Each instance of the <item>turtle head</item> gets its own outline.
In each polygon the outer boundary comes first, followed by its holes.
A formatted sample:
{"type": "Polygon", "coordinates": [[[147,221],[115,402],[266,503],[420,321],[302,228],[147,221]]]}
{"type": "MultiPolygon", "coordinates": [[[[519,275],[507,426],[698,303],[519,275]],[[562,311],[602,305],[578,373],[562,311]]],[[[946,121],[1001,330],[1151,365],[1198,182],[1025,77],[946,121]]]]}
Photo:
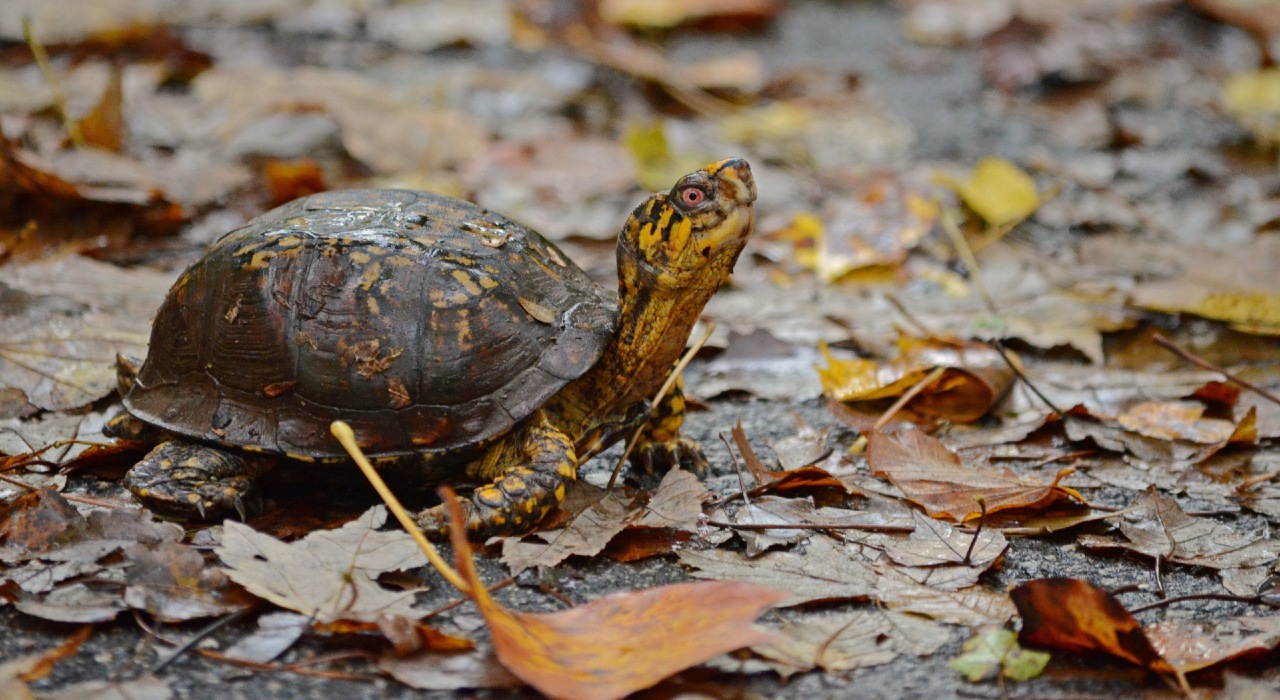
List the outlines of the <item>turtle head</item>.
{"type": "Polygon", "coordinates": [[[749,165],[742,159],[734,158],[715,163],[682,177],[670,191],[653,195],[635,209],[625,226],[618,245],[619,274],[624,294],[628,287],[653,283],[676,286],[698,285],[703,280],[718,286],[721,279],[699,277],[709,271],[725,276],[730,272],[752,231],[754,223],[753,203],[756,198],[756,187],[749,165]]]}

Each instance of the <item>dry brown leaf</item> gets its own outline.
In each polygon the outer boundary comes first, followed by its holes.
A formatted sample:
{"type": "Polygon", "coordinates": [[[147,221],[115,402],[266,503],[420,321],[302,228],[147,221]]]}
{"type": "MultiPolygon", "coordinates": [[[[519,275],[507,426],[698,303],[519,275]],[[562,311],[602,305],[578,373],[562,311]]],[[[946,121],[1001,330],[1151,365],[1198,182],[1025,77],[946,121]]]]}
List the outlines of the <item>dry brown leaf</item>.
{"type": "Polygon", "coordinates": [[[124,592],[124,602],[132,608],[145,611],[160,622],[176,622],[231,613],[249,607],[254,600],[237,587],[232,587],[224,572],[217,567],[206,566],[204,557],[193,547],[175,542],[162,542],[150,545],[134,545],[125,550],[128,586],[124,592]]]}
{"type": "Polygon", "coordinates": [[[257,663],[268,663],[289,649],[310,628],[312,620],[309,616],[288,612],[274,612],[261,615],[257,621],[257,630],[237,640],[223,652],[225,656],[232,659],[250,661],[257,663]]]}
{"type": "Polygon", "coordinates": [[[504,668],[498,661],[491,648],[485,647],[462,653],[447,653],[435,651],[425,651],[408,657],[384,656],[378,660],[378,668],[409,687],[422,690],[454,690],[488,688],[511,688],[523,686],[523,682],[504,668]]]}
{"type": "Polygon", "coordinates": [[[914,656],[929,656],[952,639],[952,631],[942,624],[916,616],[889,610],[852,610],[828,616],[815,617],[768,628],[778,634],[778,641],[752,647],[753,652],[765,658],[767,663],[785,678],[793,674],[818,668],[831,672],[843,672],[889,663],[901,655],[914,656]]]}
{"type": "Polygon", "coordinates": [[[1187,440],[1195,443],[1212,444],[1228,440],[1237,429],[1233,422],[1225,419],[1204,417],[1206,406],[1198,401],[1169,401],[1165,402],[1143,402],[1132,406],[1116,419],[1121,427],[1146,436],[1164,440],[1187,440]]]}
{"type": "Polygon", "coordinates": [[[1160,494],[1152,487],[1138,496],[1133,503],[1133,508],[1119,525],[1127,542],[1100,536],[1085,535],[1079,540],[1084,546],[1092,548],[1120,548],[1181,563],[1219,569],[1266,567],[1280,556],[1280,543],[1263,532],[1256,536],[1245,534],[1208,518],[1187,515],[1174,499],[1160,494]]]}
{"type": "Polygon", "coordinates": [[[978,420],[1010,389],[1016,376],[998,352],[987,344],[901,335],[898,340],[899,356],[885,365],[864,359],[838,360],[823,348],[829,366],[818,368],[826,395],[841,401],[864,401],[898,397],[928,377],[936,368],[945,367],[943,374],[924,386],[907,404],[913,411],[927,416],[961,422],[978,420]]]}
{"type": "Polygon", "coordinates": [[[769,635],[751,624],[760,614],[787,596],[775,590],[738,582],[686,583],[608,595],[571,610],[548,614],[533,614],[510,611],[495,602],[479,578],[466,536],[461,511],[451,490],[445,488],[446,499],[450,506],[450,535],[458,571],[470,587],[469,596],[486,619],[497,657],[508,670],[546,695],[577,700],[615,700],[722,653],[770,640],[769,635]]]}
{"type": "Polygon", "coordinates": [[[108,681],[92,680],[73,684],[51,691],[41,693],[39,697],[43,700],[81,700],[85,698],[93,698],[97,700],[168,700],[174,696],[167,681],[151,676],[146,676],[126,681],[108,681]]]}
{"type": "Polygon", "coordinates": [[[649,497],[648,503],[643,508],[638,518],[628,525],[629,528],[669,528],[693,532],[703,515],[702,506],[712,494],[697,476],[687,470],[681,469],[672,469],[665,475],[657,488],[649,497]]]}
{"type": "Polygon", "coordinates": [[[1152,645],[1177,672],[1185,674],[1232,660],[1245,655],[1265,653],[1280,645],[1280,616],[1249,616],[1210,620],[1168,620],[1149,625],[1144,630],[1152,645]]]}
{"type": "Polygon", "coordinates": [[[222,541],[215,551],[227,567],[227,575],[252,593],[282,607],[310,616],[322,623],[342,620],[373,621],[387,615],[419,618],[428,611],[414,607],[414,591],[391,591],[378,584],[377,578],[381,573],[413,569],[425,565],[427,560],[411,537],[403,531],[377,531],[386,519],[386,509],[380,506],[368,511],[358,519],[336,530],[316,531],[296,542],[285,543],[257,532],[245,525],[229,520],[224,523],[222,541]]]}
{"type": "Polygon", "coordinates": [[[1007,469],[991,469],[981,470],[965,467],[958,456],[936,439],[918,430],[906,427],[893,432],[877,431],[868,436],[867,459],[874,475],[889,478],[911,501],[921,504],[933,517],[948,517],[961,521],[978,517],[984,511],[978,500],[985,502],[985,512],[993,513],[1009,509],[1039,509],[1061,500],[1074,499],[1085,504],[1084,499],[1077,491],[1057,484],[1070,471],[1063,471],[1052,484],[1045,484],[1033,478],[1020,476],[1007,469]]]}
{"type": "Polygon", "coordinates": [[[1139,624],[1114,597],[1085,580],[1061,578],[1034,580],[1020,585],[1010,593],[1023,621],[1020,642],[1085,653],[1100,652],[1110,654],[1155,671],[1166,672],[1174,671],[1152,645],[1139,624]]]}
{"type": "MultiPolygon", "coordinates": [[[[790,606],[819,601],[857,600],[876,599],[893,609],[920,614],[947,622],[970,625],[1004,622],[1013,613],[1007,597],[978,586],[966,586],[954,577],[950,582],[937,568],[896,567],[872,547],[856,543],[838,544],[826,536],[811,536],[802,549],[766,552],[752,559],[737,551],[681,549],[678,553],[681,563],[696,569],[692,574],[699,578],[738,580],[786,591],[789,595],[781,605],[790,606]],[[937,574],[937,580],[929,580],[930,574],[937,574]]],[[[948,567],[971,583],[983,570],[969,567],[948,567]]]]}

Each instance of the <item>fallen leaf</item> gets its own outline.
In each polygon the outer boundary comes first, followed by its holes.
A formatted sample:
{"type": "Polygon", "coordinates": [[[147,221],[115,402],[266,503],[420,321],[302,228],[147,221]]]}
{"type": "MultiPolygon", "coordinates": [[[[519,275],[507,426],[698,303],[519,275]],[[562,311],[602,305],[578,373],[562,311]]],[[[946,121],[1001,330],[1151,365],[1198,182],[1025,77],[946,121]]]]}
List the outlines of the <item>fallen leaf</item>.
{"type": "Polygon", "coordinates": [[[966,205],[976,213],[990,226],[1004,226],[1013,224],[1030,216],[1042,204],[1042,199],[1031,176],[1007,160],[995,157],[987,157],[978,161],[963,182],[943,177],[943,182],[953,189],[966,205]]]}
{"type": "Polygon", "coordinates": [[[447,653],[435,651],[424,651],[408,657],[400,657],[388,655],[378,658],[378,668],[389,674],[398,681],[413,688],[423,690],[453,690],[491,688],[516,688],[525,684],[501,665],[489,646],[462,653],[447,653]]]}
{"type": "Polygon", "coordinates": [[[913,567],[926,567],[960,565],[985,569],[991,566],[1004,552],[1008,545],[1007,539],[999,532],[988,530],[975,534],[962,532],[949,524],[914,511],[916,528],[907,538],[878,535],[872,541],[883,548],[886,553],[896,564],[913,567]]]}
{"type": "Polygon", "coordinates": [[[762,657],[785,678],[797,673],[820,668],[829,672],[844,672],[888,663],[901,656],[929,656],[952,639],[952,632],[942,624],[916,616],[894,611],[873,609],[844,612],[766,628],[776,633],[777,641],[751,647],[752,652],[762,657]]]}
{"type": "Polygon", "coordinates": [[[615,25],[638,29],[670,29],[683,25],[723,25],[757,27],[775,17],[784,6],[776,0],[631,0],[602,0],[598,9],[601,19],[615,25]]]}
{"type": "Polygon", "coordinates": [[[1261,654],[1275,649],[1280,643],[1280,616],[1248,616],[1208,620],[1168,620],[1148,625],[1144,630],[1152,645],[1176,672],[1186,674],[1251,654],[1261,654]]]}
{"type": "Polygon", "coordinates": [[[206,566],[203,555],[193,547],[175,542],[162,542],[149,545],[133,545],[125,550],[128,572],[124,600],[131,608],[145,611],[160,622],[179,622],[192,619],[223,615],[243,609],[252,604],[252,599],[230,584],[225,573],[216,567],[206,566]]]}
{"type": "Polygon", "coordinates": [[[781,592],[739,582],[685,583],[609,595],[559,613],[535,614],[510,611],[495,602],[478,576],[465,533],[461,511],[451,491],[445,489],[452,525],[449,529],[458,571],[469,586],[469,595],[487,621],[496,656],[509,671],[547,696],[592,700],[616,700],[722,653],[769,640],[769,635],[751,625],[758,615],[787,596],[781,592]]]}
{"type": "Polygon", "coordinates": [[[257,621],[258,628],[253,632],[235,641],[223,654],[229,658],[267,664],[289,649],[310,628],[312,621],[310,616],[289,612],[274,612],[261,615],[257,621]]]}
{"type": "Polygon", "coordinates": [[[922,338],[900,335],[898,342],[899,355],[887,364],[864,359],[840,360],[834,357],[824,345],[821,349],[828,365],[817,369],[822,380],[824,392],[828,397],[847,402],[896,398],[923,381],[938,368],[945,368],[944,372],[921,388],[906,405],[914,411],[927,416],[961,422],[975,421],[985,415],[1013,384],[1016,375],[998,351],[986,344],[940,338],[922,338]]]}
{"type": "Polygon", "coordinates": [[[167,681],[151,676],[145,676],[127,681],[109,681],[95,680],[72,684],[52,691],[42,692],[39,697],[43,700],[79,700],[90,697],[96,700],[168,700],[174,696],[167,681]]]}
{"type": "Polygon", "coordinates": [[[712,494],[699,478],[690,471],[683,469],[671,469],[663,478],[659,485],[650,496],[641,513],[628,527],[661,528],[670,528],[692,532],[696,530],[703,515],[702,507],[712,494]]]}
{"type": "Polygon", "coordinates": [[[1280,556],[1280,543],[1263,532],[1256,536],[1245,534],[1209,518],[1190,516],[1172,498],[1160,494],[1152,487],[1137,497],[1119,527],[1127,542],[1105,537],[1085,535],[1080,540],[1082,545],[1092,548],[1120,548],[1180,563],[1219,569],[1266,567],[1280,556]]]}
{"type": "Polygon", "coordinates": [[[1229,114],[1252,132],[1260,146],[1267,149],[1280,143],[1280,68],[1271,67],[1251,72],[1235,74],[1229,77],[1223,87],[1223,105],[1229,114]]]}
{"type": "MultiPolygon", "coordinates": [[[[744,581],[784,591],[789,595],[780,605],[791,606],[820,601],[879,600],[892,609],[919,614],[946,622],[969,625],[992,623],[1002,624],[1014,612],[1006,597],[979,586],[960,587],[956,590],[946,590],[923,583],[910,575],[922,570],[901,570],[884,559],[871,547],[855,543],[840,544],[825,536],[810,536],[804,547],[793,550],[769,551],[751,559],[740,552],[683,548],[677,554],[681,563],[694,568],[693,575],[700,578],[744,581]]],[[[965,575],[973,580],[982,572],[965,567],[965,575]]]]}
{"type": "Polygon", "coordinates": [[[1198,443],[1211,444],[1228,440],[1235,430],[1235,423],[1226,419],[1204,417],[1205,405],[1194,401],[1169,401],[1165,402],[1144,402],[1133,405],[1116,419],[1121,427],[1149,437],[1166,440],[1180,439],[1198,443]]]}
{"type": "Polygon", "coordinates": [[[988,627],[980,631],[963,644],[960,655],[950,661],[951,667],[972,683],[1003,677],[1015,681],[1029,680],[1039,675],[1050,660],[1050,654],[1026,649],[1017,644],[1017,632],[995,627],[988,627]]]}
{"type": "Polygon", "coordinates": [[[867,458],[874,476],[888,477],[911,501],[921,504],[930,515],[963,521],[978,517],[983,511],[977,500],[982,499],[988,514],[1010,509],[1042,509],[1060,500],[1073,499],[1085,504],[1085,500],[1077,491],[1057,484],[1071,470],[1065,470],[1049,485],[1005,469],[973,469],[964,466],[957,455],[936,439],[918,430],[905,428],[894,432],[877,431],[868,435],[867,458]]]}
{"type": "Polygon", "coordinates": [[[111,621],[121,612],[128,608],[116,586],[92,586],[82,583],[76,583],[68,586],[53,589],[38,598],[22,592],[14,602],[15,608],[26,614],[57,622],[82,623],[93,623],[111,621]]]}
{"type": "Polygon", "coordinates": [[[428,611],[414,607],[414,591],[390,591],[377,583],[377,577],[384,572],[407,570],[423,566],[428,562],[411,537],[403,531],[377,531],[386,519],[386,509],[379,505],[339,529],[313,532],[297,542],[285,543],[257,532],[245,525],[229,520],[224,523],[222,541],[215,551],[226,566],[226,575],[252,593],[284,608],[308,615],[322,623],[344,620],[374,621],[385,614],[417,619],[428,611]]]}
{"type": "Polygon", "coordinates": [[[1170,673],[1174,670],[1153,646],[1139,624],[1113,596],[1081,579],[1058,578],[1033,580],[1019,586],[1009,593],[1024,623],[1018,639],[1023,643],[1085,653],[1103,652],[1155,671],[1170,673]]]}

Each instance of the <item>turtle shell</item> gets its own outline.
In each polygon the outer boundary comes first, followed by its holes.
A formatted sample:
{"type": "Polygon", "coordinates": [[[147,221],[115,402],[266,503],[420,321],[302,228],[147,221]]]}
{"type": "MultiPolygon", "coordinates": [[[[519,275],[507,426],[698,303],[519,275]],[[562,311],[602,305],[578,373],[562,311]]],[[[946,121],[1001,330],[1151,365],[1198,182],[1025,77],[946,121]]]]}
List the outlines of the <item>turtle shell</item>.
{"type": "Polygon", "coordinates": [[[429,193],[401,190],[360,190],[323,193],[297,200],[266,213],[223,237],[174,284],[155,319],[148,356],[123,402],[141,420],[191,438],[307,459],[332,459],[346,456],[328,430],[333,419],[348,421],[370,456],[444,453],[470,447],[505,433],[596,362],[613,330],[618,309],[614,295],[595,284],[554,245],[525,226],[472,204],[429,193]]]}

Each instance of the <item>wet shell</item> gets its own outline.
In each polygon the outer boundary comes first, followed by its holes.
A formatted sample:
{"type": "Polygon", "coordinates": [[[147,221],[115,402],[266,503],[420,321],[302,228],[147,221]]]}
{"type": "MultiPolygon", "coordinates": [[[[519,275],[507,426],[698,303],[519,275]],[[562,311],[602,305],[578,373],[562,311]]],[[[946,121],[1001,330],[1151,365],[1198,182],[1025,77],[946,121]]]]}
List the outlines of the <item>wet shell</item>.
{"type": "Polygon", "coordinates": [[[362,190],[318,194],[278,207],[225,236],[175,283],[155,320],[149,354],[124,404],[135,417],[190,438],[322,461],[344,456],[327,427],[335,418],[350,422],[371,456],[438,454],[466,448],[504,433],[596,362],[613,330],[617,302],[539,233],[475,205],[430,193],[399,190],[362,190]]]}

